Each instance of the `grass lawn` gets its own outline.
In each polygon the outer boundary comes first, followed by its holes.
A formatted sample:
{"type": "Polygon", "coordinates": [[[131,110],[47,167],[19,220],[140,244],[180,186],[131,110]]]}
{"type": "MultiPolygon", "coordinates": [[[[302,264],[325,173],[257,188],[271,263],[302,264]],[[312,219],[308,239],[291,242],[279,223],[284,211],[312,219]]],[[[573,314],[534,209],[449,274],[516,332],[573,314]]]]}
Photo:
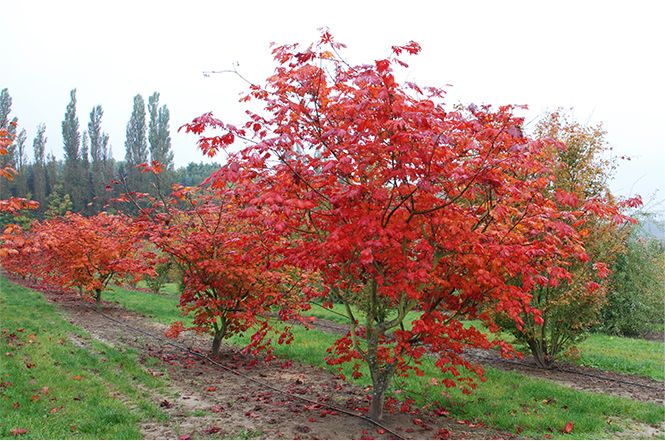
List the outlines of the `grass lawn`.
{"type": "MultiPolygon", "coordinates": [[[[589,338],[577,345],[581,355],[579,359],[570,359],[571,362],[585,366],[618,372],[644,376],[657,380],[665,381],[665,342],[619,337],[602,334],[592,334],[589,338]]],[[[339,315],[344,313],[344,307],[339,304],[334,304],[332,309],[326,309],[313,303],[311,310],[307,313],[313,316],[342,323],[348,323],[348,319],[339,315]]],[[[467,321],[467,326],[473,326],[483,331],[488,332],[480,321],[467,321]]],[[[513,342],[514,338],[510,333],[502,332],[496,335],[509,342],[513,342]]],[[[407,324],[416,318],[418,314],[411,311],[407,316],[407,324]]],[[[353,311],[356,317],[363,317],[357,311],[353,311]]]]}
{"type": "Polygon", "coordinates": [[[665,342],[604,335],[605,334],[594,334],[578,345],[581,354],[580,359],[575,361],[581,365],[619,372],[634,374],[652,378],[658,380],[665,381],[665,342]]]}
{"type": "Polygon", "coordinates": [[[163,380],[150,375],[139,366],[135,353],[109,347],[97,342],[82,330],[70,324],[38,293],[11,283],[0,276],[0,439],[14,438],[11,429],[24,429],[28,432],[17,437],[45,439],[140,439],[139,422],[150,420],[162,420],[166,418],[159,408],[145,398],[144,389],[149,388],[159,389],[164,386],[163,380]]]}
{"type": "MultiPolygon", "coordinates": [[[[609,396],[578,391],[546,381],[515,373],[488,368],[486,373],[487,381],[479,384],[477,390],[471,396],[463,395],[458,389],[445,389],[432,385],[430,378],[440,377],[432,363],[428,362],[424,367],[425,376],[405,379],[391,391],[400,399],[408,395],[415,399],[418,407],[433,402],[445,408],[453,418],[479,421],[496,428],[509,431],[521,431],[522,436],[541,438],[548,434],[556,438],[605,438],[624,428],[627,421],[631,420],[649,424],[658,424],[665,421],[665,410],[662,406],[609,396]],[[574,423],[573,434],[564,434],[560,432],[569,421],[574,423]]],[[[336,372],[336,368],[328,366],[323,359],[326,350],[335,340],[334,336],[320,331],[295,328],[295,341],[290,345],[277,347],[274,352],[279,357],[296,360],[309,364],[326,368],[336,372]]],[[[118,289],[105,298],[117,301],[125,307],[149,315],[159,322],[166,323],[183,319],[176,307],[178,300],[177,295],[153,295],[118,289]]],[[[230,342],[239,345],[246,345],[249,336],[231,338],[230,342]]],[[[369,382],[366,370],[363,377],[354,381],[364,385],[369,382]]],[[[350,378],[350,368],[344,372],[350,378]]]]}

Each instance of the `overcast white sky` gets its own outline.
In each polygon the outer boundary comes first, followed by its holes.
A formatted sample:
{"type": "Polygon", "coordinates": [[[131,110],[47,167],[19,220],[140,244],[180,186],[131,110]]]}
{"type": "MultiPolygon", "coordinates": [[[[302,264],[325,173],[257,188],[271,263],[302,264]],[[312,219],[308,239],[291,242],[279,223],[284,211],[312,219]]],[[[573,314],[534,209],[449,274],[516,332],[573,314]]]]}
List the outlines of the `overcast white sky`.
{"type": "Polygon", "coordinates": [[[411,60],[409,79],[425,85],[452,85],[448,96],[451,103],[529,104],[528,120],[556,106],[573,107],[578,120],[591,123],[603,122],[617,154],[632,156],[632,161],[622,162],[612,188],[617,194],[650,196],[658,189],[657,199],[662,201],[665,188],[665,97],[663,53],[665,30],[660,2],[634,1],[400,1],[232,1],[49,1],[19,0],[2,3],[0,88],[8,87],[13,100],[13,113],[28,132],[30,146],[39,122],[47,123],[48,149],[62,158],[61,124],[72,87],[77,89],[79,121],[85,129],[91,108],[98,103],[104,107],[104,128],[110,135],[115,158],[124,159],[125,130],[135,93],[146,97],[156,90],[170,110],[176,166],[203,159],[191,135],[177,134],[175,128],[210,110],[226,121],[239,121],[242,114],[237,99],[247,86],[234,75],[202,76],[204,70],[228,69],[236,61],[242,74],[259,83],[273,71],[269,43],[311,42],[318,39],[320,27],[328,27],[338,40],[347,44],[346,58],[355,63],[369,62],[387,55],[391,45],[416,40],[424,48],[421,55],[411,60]]]}

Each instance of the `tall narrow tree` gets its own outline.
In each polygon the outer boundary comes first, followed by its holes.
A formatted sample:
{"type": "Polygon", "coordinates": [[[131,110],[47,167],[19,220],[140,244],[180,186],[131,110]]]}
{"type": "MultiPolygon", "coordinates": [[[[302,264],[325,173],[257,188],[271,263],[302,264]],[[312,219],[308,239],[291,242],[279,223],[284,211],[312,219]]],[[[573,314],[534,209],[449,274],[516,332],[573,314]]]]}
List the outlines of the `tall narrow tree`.
{"type": "Polygon", "coordinates": [[[45,207],[47,192],[47,181],[45,157],[45,148],[47,140],[45,133],[46,128],[44,124],[40,124],[37,128],[37,133],[33,141],[33,148],[34,160],[32,185],[33,197],[40,205],[40,207],[45,207]]]}
{"type": "Polygon", "coordinates": [[[81,136],[79,130],[79,122],[76,113],[76,88],[70,92],[70,102],[67,107],[64,119],[62,123],[62,131],[64,146],[64,159],[63,186],[65,194],[69,194],[72,200],[73,206],[76,212],[84,207],[83,194],[81,190],[81,157],[80,150],[81,136]]]}
{"type": "Polygon", "coordinates": [[[171,150],[171,143],[169,123],[170,113],[166,105],[159,107],[159,100],[160,94],[156,92],[150,97],[148,106],[150,114],[149,132],[149,136],[151,160],[159,162],[165,166],[168,170],[173,170],[173,153],[171,150]]]}
{"type": "Polygon", "coordinates": [[[146,139],[146,118],[144,98],[139,94],[134,97],[132,114],[127,125],[125,146],[126,148],[126,153],[125,157],[127,165],[126,170],[128,188],[133,191],[146,192],[148,188],[148,182],[146,176],[139,171],[136,166],[148,161],[148,151],[146,139]]]}
{"type": "Polygon", "coordinates": [[[15,140],[13,148],[13,155],[14,167],[17,173],[11,185],[13,195],[19,197],[26,197],[30,196],[28,186],[28,161],[26,147],[27,134],[24,128],[19,133],[15,140]]]}
{"type": "Polygon", "coordinates": [[[81,162],[80,160],[81,174],[80,188],[82,201],[85,205],[81,209],[90,214],[92,212],[92,208],[90,204],[94,196],[91,177],[90,162],[89,156],[90,146],[89,137],[87,131],[84,131],[82,136],[81,149],[81,162]]]}
{"type": "MultiPolygon", "coordinates": [[[[46,170],[47,198],[49,198],[55,192],[57,187],[60,180],[60,176],[58,176],[58,162],[51,151],[47,156],[46,170]]],[[[62,183],[59,184],[62,186],[62,183]]]]}
{"type": "Polygon", "coordinates": [[[96,105],[90,113],[90,119],[88,125],[88,132],[90,139],[91,177],[92,192],[94,196],[93,201],[93,210],[98,211],[103,207],[107,200],[105,189],[106,184],[110,181],[111,177],[106,174],[105,163],[107,152],[108,135],[102,131],[101,123],[103,115],[103,110],[101,105],[96,105]]]}

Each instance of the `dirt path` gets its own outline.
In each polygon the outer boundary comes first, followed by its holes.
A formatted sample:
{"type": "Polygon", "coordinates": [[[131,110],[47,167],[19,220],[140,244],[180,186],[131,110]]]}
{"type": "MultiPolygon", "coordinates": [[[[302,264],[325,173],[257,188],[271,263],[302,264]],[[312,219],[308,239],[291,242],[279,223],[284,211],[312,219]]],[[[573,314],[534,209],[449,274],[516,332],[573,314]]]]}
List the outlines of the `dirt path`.
{"type": "MultiPolygon", "coordinates": [[[[169,421],[144,424],[142,428],[145,439],[176,439],[182,436],[194,438],[332,439],[387,438],[392,436],[363,420],[302,401],[290,396],[277,393],[259,384],[224,371],[214,365],[126,327],[127,325],[161,337],[167,327],[113,304],[105,304],[103,312],[117,322],[104,318],[74,295],[64,295],[60,292],[44,292],[49,301],[57,303],[70,322],[86,330],[94,337],[110,345],[135,348],[144,360],[151,356],[160,360],[165,367],[171,384],[169,390],[160,395],[154,391],[146,390],[146,394],[168,414],[169,421]]],[[[252,378],[289,392],[302,395],[322,403],[330,403],[354,412],[368,406],[368,392],[321,369],[281,360],[269,363],[241,354],[234,348],[224,346],[221,358],[223,364],[252,378]],[[248,368],[251,362],[257,362],[252,368],[248,368]]],[[[436,415],[432,410],[417,410],[413,414],[400,413],[385,415],[385,425],[406,438],[423,439],[435,439],[442,436],[458,439],[476,439],[511,438],[515,435],[436,415]]],[[[184,333],[176,342],[205,353],[209,343],[209,338],[184,333]]],[[[159,371],[151,368],[155,375],[160,375],[159,371]]]]}
{"type": "MultiPolygon", "coordinates": [[[[499,369],[512,371],[549,380],[578,390],[601,393],[630,398],[641,401],[665,404],[665,383],[648,378],[634,375],[618,373],[599,369],[580,366],[562,362],[552,369],[545,369],[538,367],[532,357],[527,356],[522,360],[508,360],[501,358],[497,352],[493,351],[473,349],[466,353],[469,360],[488,365],[499,369]]],[[[323,331],[344,335],[347,331],[347,327],[337,322],[316,318],[313,325],[323,331]]]]}

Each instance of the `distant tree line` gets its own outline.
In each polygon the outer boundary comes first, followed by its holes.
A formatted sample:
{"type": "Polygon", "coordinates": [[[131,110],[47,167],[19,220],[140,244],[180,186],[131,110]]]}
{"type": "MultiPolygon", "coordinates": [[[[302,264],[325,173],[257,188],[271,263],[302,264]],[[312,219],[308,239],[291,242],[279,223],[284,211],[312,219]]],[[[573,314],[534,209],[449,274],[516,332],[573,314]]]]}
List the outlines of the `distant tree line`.
{"type": "Polygon", "coordinates": [[[17,173],[12,181],[0,180],[0,200],[10,197],[24,197],[39,202],[40,208],[31,217],[47,217],[62,214],[68,211],[92,214],[102,211],[113,197],[126,190],[156,194],[155,181],[137,169],[138,164],[154,161],[164,164],[164,173],[160,174],[161,191],[166,193],[174,181],[189,186],[198,185],[220,165],[191,163],[187,166],[175,169],[169,125],[170,114],[168,107],[160,104],[160,93],[154,92],[148,99],[147,108],[141,94],[134,96],[132,113],[127,124],[124,161],[113,159],[109,136],[103,129],[102,123],[104,111],[101,105],[94,106],[89,113],[87,124],[78,122],[76,89],[72,89],[61,126],[64,156],[62,160],[56,158],[52,151],[47,152],[47,127],[43,124],[38,124],[32,143],[32,155],[29,154],[28,136],[25,128],[19,128],[18,133],[11,123],[18,118],[12,115],[12,99],[7,88],[0,91],[0,128],[7,128],[15,138],[6,155],[0,157],[0,167],[11,166],[17,173]]]}

